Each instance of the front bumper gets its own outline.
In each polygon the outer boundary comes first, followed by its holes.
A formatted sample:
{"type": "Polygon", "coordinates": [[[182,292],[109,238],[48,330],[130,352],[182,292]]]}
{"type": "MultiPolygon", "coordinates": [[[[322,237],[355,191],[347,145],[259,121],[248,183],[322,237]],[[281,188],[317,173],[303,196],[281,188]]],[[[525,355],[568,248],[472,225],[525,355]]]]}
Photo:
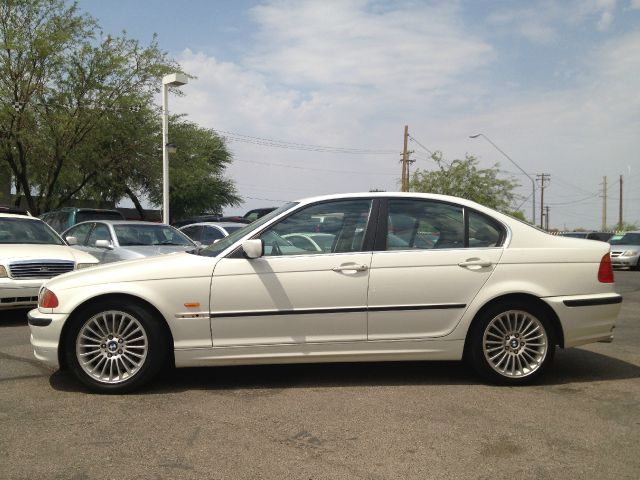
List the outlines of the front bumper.
{"type": "Polygon", "coordinates": [[[39,290],[45,280],[17,280],[9,278],[2,278],[0,281],[0,310],[4,310],[33,307],[37,305],[37,301],[39,290]]]}
{"type": "Polygon", "coordinates": [[[605,294],[580,295],[557,297],[547,297],[542,299],[555,311],[560,321],[563,331],[565,348],[596,342],[612,342],[615,323],[621,307],[622,297],[614,292],[605,294]]]}
{"type": "Polygon", "coordinates": [[[59,368],[59,359],[58,355],[59,345],[62,328],[66,319],[68,318],[68,314],[62,314],[44,313],[37,309],[33,309],[28,314],[28,321],[31,334],[30,341],[34,352],[34,356],[39,360],[55,368],[59,368]]]}
{"type": "Polygon", "coordinates": [[[614,268],[632,268],[637,266],[639,261],[640,255],[634,255],[630,256],[611,256],[611,263],[614,268]]]}

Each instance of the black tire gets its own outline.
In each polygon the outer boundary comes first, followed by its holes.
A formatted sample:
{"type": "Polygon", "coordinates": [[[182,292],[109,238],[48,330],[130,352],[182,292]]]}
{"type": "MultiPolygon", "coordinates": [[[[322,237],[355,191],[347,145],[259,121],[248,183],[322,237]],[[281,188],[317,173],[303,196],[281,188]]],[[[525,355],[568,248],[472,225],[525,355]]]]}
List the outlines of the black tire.
{"type": "Polygon", "coordinates": [[[484,311],[475,319],[469,331],[469,339],[467,359],[475,370],[487,381],[494,384],[515,386],[531,384],[539,378],[552,362],[555,352],[556,340],[554,330],[543,309],[536,305],[526,302],[510,301],[495,304],[484,311]]]}
{"type": "Polygon", "coordinates": [[[94,303],[73,314],[69,330],[65,336],[64,352],[66,363],[77,379],[91,390],[98,393],[128,393],[141,387],[153,379],[167,362],[169,345],[165,329],[148,309],[136,303],[125,303],[107,300],[94,303]],[[109,372],[117,373],[117,378],[111,378],[111,373],[101,374],[99,370],[104,370],[104,365],[109,365],[109,372]],[[92,366],[97,368],[93,374],[88,371],[92,366]],[[80,357],[89,360],[81,362],[80,357]]]}

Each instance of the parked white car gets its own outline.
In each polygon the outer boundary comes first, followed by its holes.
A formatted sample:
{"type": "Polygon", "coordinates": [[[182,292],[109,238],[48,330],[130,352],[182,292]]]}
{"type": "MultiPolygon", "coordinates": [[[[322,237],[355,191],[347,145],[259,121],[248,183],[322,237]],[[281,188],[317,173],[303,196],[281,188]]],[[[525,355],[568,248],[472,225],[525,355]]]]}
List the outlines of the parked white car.
{"type": "Polygon", "coordinates": [[[174,361],[177,367],[277,363],[409,360],[460,360],[465,356],[488,381],[516,385],[533,382],[549,367],[557,345],[564,348],[600,341],[611,341],[622,298],[615,291],[608,244],[553,236],[510,217],[467,200],[445,196],[421,194],[365,193],[317,197],[287,204],[204,249],[104,266],[51,280],[41,289],[39,307],[28,314],[35,357],[55,367],[67,367],[86,385],[99,392],[125,392],[141,386],[157,374],[165,361],[174,361]],[[294,233],[305,235],[330,232],[334,236],[331,248],[311,251],[296,246],[285,237],[294,233]],[[333,219],[319,224],[318,218],[333,219]]]}
{"type": "Polygon", "coordinates": [[[33,307],[37,305],[38,292],[42,284],[47,280],[61,274],[86,267],[97,265],[97,259],[86,253],[75,251],[64,243],[60,236],[43,221],[30,216],[11,214],[0,214],[0,310],[33,307]]]}

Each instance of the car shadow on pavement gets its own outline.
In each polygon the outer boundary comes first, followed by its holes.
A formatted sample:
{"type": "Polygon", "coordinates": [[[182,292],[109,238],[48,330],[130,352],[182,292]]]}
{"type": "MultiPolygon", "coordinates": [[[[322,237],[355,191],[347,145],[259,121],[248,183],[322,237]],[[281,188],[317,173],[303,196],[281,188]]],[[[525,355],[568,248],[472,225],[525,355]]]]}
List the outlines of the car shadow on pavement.
{"type": "MultiPolygon", "coordinates": [[[[483,384],[482,380],[463,362],[413,362],[336,363],[213,367],[172,369],[165,372],[147,388],[136,393],[141,394],[153,394],[174,393],[192,390],[227,391],[238,390],[278,390],[294,388],[314,388],[437,385],[464,385],[483,384]]],[[[570,349],[558,352],[556,360],[544,377],[535,386],[555,385],[640,378],[640,367],[602,354],[580,349],[570,349]]],[[[55,390],[87,392],[74,378],[69,371],[54,373],[50,378],[50,384],[55,390]]]]}
{"type": "Polygon", "coordinates": [[[4,310],[0,310],[0,328],[5,327],[22,326],[28,324],[27,313],[33,308],[26,308],[28,309],[4,310]]]}

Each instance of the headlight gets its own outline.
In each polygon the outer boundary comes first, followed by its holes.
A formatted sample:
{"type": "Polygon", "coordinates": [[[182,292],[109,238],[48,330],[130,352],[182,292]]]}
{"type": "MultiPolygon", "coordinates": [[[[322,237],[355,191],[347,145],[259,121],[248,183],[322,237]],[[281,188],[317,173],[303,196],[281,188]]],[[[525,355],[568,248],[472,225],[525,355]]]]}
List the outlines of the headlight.
{"type": "Polygon", "coordinates": [[[1,265],[0,266],[0,278],[7,277],[8,277],[7,271],[5,267],[1,265]]]}
{"type": "Polygon", "coordinates": [[[97,263],[78,263],[76,266],[76,270],[78,270],[96,266],[99,264],[97,263]]]}
{"type": "Polygon", "coordinates": [[[622,253],[622,256],[632,256],[637,254],[639,252],[632,250],[627,250],[622,253]]]}

